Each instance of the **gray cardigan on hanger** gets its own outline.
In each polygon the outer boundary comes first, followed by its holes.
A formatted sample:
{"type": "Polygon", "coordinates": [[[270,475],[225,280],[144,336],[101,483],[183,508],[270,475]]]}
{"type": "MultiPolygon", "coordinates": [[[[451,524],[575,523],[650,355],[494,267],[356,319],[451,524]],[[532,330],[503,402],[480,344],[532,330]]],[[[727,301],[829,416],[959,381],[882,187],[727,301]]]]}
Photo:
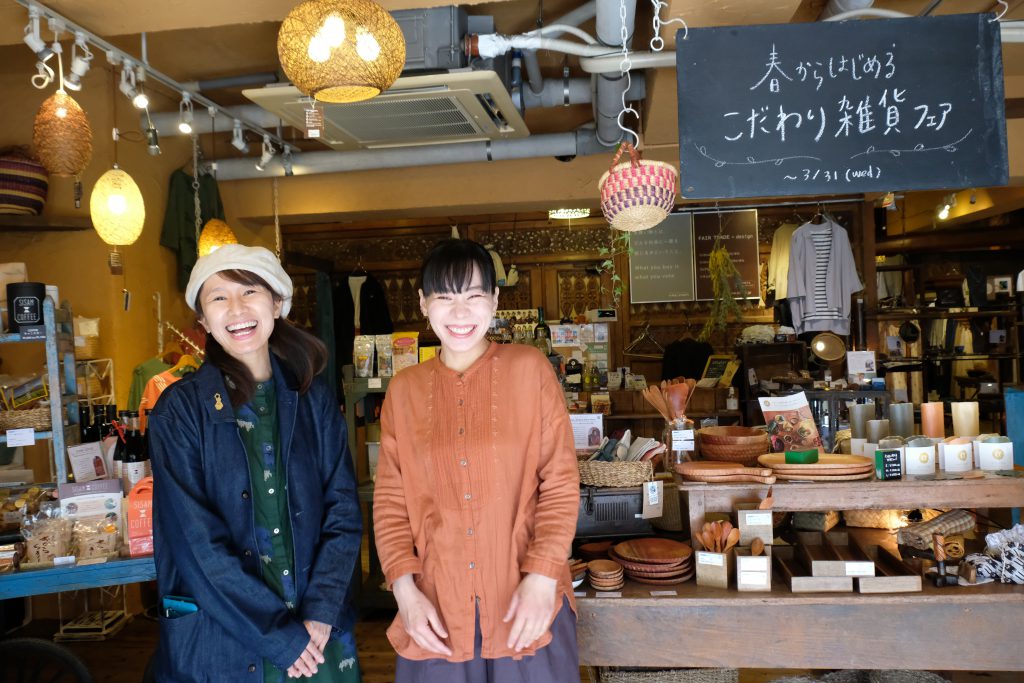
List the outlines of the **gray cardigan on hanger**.
{"type": "Polygon", "coordinates": [[[794,327],[797,333],[816,331],[831,331],[840,335],[848,335],[850,331],[851,295],[864,288],[856,268],[848,236],[843,228],[831,220],[821,224],[806,223],[795,231],[791,242],[787,297],[792,313],[794,327]],[[826,268],[819,269],[813,235],[831,231],[831,245],[826,268]]]}

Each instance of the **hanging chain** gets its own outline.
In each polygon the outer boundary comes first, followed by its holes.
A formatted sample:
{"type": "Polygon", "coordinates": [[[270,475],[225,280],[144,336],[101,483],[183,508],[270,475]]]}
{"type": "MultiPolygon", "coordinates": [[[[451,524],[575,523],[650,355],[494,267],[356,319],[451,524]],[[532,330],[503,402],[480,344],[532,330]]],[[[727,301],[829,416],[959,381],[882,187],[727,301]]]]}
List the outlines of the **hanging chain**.
{"type": "Polygon", "coordinates": [[[637,111],[627,104],[627,94],[631,87],[631,79],[630,70],[632,66],[628,45],[629,37],[627,26],[627,10],[625,0],[620,0],[619,12],[621,25],[620,33],[622,50],[622,59],[620,63],[620,72],[626,83],[622,91],[622,108],[617,117],[617,125],[624,135],[632,136],[634,140],[634,146],[639,146],[640,141],[638,135],[624,124],[624,118],[627,114],[631,114],[639,119],[639,115],[637,111]]]}
{"type": "Polygon", "coordinates": [[[665,42],[661,35],[661,26],[677,23],[682,25],[684,30],[683,40],[687,39],[688,35],[688,27],[685,21],[680,18],[671,18],[666,21],[661,19],[661,11],[669,7],[667,3],[661,0],[651,0],[652,10],[653,10],[652,25],[653,30],[652,37],[650,41],[650,47],[653,52],[659,52],[663,50],[665,46],[665,42]]]}
{"type": "Polygon", "coordinates": [[[279,179],[275,176],[272,180],[273,195],[272,202],[275,236],[275,249],[278,259],[283,262],[282,239],[279,216],[279,179]]]}
{"type": "Polygon", "coordinates": [[[192,143],[193,177],[191,185],[193,190],[194,200],[194,211],[195,233],[197,256],[199,251],[199,244],[202,227],[201,205],[200,198],[199,164],[198,160],[199,152],[199,142],[198,135],[194,127],[191,135],[192,143]]]}

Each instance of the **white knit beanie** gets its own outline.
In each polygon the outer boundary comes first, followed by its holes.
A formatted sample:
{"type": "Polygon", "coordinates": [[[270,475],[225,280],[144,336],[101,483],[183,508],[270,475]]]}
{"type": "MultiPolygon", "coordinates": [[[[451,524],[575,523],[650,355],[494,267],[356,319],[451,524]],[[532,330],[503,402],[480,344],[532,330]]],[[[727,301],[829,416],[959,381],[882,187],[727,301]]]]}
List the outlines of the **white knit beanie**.
{"type": "Polygon", "coordinates": [[[292,280],[285,271],[277,257],[266,248],[245,246],[240,244],[228,244],[217,249],[208,255],[200,257],[191,271],[190,277],[185,293],[187,306],[196,311],[196,299],[203,284],[213,274],[227,270],[243,270],[256,274],[268,283],[273,291],[283,299],[281,316],[286,317],[291,307],[293,288],[292,280]]]}

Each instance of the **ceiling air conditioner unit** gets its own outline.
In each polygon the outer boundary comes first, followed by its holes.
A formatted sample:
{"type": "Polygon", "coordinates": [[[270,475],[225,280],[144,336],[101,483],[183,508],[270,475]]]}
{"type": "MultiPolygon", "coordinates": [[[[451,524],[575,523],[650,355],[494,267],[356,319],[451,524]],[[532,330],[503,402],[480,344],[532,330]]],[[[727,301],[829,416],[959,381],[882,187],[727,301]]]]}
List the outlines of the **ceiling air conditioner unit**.
{"type": "MultiPolygon", "coordinates": [[[[410,146],[471,141],[525,138],[529,133],[504,84],[494,71],[459,70],[442,73],[399,78],[391,88],[375,98],[361,102],[336,104],[318,103],[324,114],[324,129],[320,141],[335,150],[410,146]]],[[[305,127],[305,113],[311,101],[291,84],[244,90],[242,94],[286,123],[302,131],[305,127]]]]}

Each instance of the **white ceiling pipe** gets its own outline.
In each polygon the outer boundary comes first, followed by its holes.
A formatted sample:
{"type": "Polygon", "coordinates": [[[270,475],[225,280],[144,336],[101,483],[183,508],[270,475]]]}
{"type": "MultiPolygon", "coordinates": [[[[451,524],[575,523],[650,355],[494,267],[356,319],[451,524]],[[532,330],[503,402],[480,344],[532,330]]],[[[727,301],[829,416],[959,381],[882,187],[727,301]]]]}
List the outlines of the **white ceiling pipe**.
{"type": "MultiPolygon", "coordinates": [[[[614,145],[621,141],[625,135],[618,125],[618,117],[623,107],[623,93],[627,86],[627,80],[617,69],[613,72],[595,74],[595,120],[597,128],[596,132],[598,141],[606,145],[614,145]]],[[[622,33],[625,28],[627,48],[631,46],[634,28],[636,0],[598,0],[596,21],[598,41],[603,45],[603,49],[621,53],[623,38],[622,33]],[[620,12],[620,5],[624,10],[625,16],[624,24],[620,12]]],[[[637,123],[626,119],[625,125],[637,123]]]]}
{"type": "MultiPolygon", "coordinates": [[[[674,50],[666,50],[661,52],[631,52],[630,57],[632,69],[665,68],[674,68],[676,64],[676,55],[674,50]]],[[[587,73],[598,74],[604,74],[619,73],[622,59],[621,54],[601,57],[581,57],[579,61],[582,69],[587,73]]]]}
{"type": "MultiPolygon", "coordinates": [[[[523,91],[524,104],[526,108],[548,108],[590,103],[593,99],[592,82],[590,78],[583,78],[560,79],[550,78],[546,80],[540,93],[534,93],[528,88],[523,91]]],[[[627,100],[633,101],[643,99],[646,93],[644,73],[633,74],[631,87],[627,94],[627,100]]],[[[512,92],[512,101],[518,101],[519,91],[512,92]]]]}
{"type": "MultiPolygon", "coordinates": [[[[292,166],[295,175],[304,175],[479,162],[534,158],[583,156],[608,152],[609,148],[598,143],[593,128],[581,128],[574,132],[538,135],[520,139],[487,141],[350,151],[346,152],[326,151],[293,153],[292,166]]],[[[217,179],[223,181],[284,176],[284,169],[278,156],[261,172],[256,169],[251,158],[233,158],[217,160],[217,179]]]]}
{"type": "MultiPolygon", "coordinates": [[[[543,79],[536,53],[536,51],[526,49],[523,53],[523,63],[527,76],[527,80],[530,90],[537,94],[542,93],[543,79]]],[[[591,0],[571,11],[554,22],[554,24],[562,26],[577,26],[596,17],[596,0],[591,0]]],[[[555,38],[559,37],[563,32],[559,31],[554,31],[549,33],[545,33],[548,37],[555,38]]]]}
{"type": "Polygon", "coordinates": [[[869,8],[873,5],[874,0],[829,0],[829,1],[819,17],[819,20],[826,20],[831,17],[837,15],[850,11],[863,10],[869,8]]]}
{"type": "MultiPolygon", "coordinates": [[[[243,118],[265,128],[271,129],[276,127],[281,121],[270,112],[255,104],[234,106],[229,110],[218,110],[216,122],[216,132],[231,132],[234,119],[243,118]]],[[[178,130],[179,112],[176,110],[164,112],[152,112],[150,117],[160,137],[179,136],[184,134],[178,130]]],[[[196,106],[191,128],[198,134],[207,134],[213,132],[211,118],[203,108],[196,106]]],[[[146,128],[146,115],[143,111],[140,118],[146,128]]]]}

